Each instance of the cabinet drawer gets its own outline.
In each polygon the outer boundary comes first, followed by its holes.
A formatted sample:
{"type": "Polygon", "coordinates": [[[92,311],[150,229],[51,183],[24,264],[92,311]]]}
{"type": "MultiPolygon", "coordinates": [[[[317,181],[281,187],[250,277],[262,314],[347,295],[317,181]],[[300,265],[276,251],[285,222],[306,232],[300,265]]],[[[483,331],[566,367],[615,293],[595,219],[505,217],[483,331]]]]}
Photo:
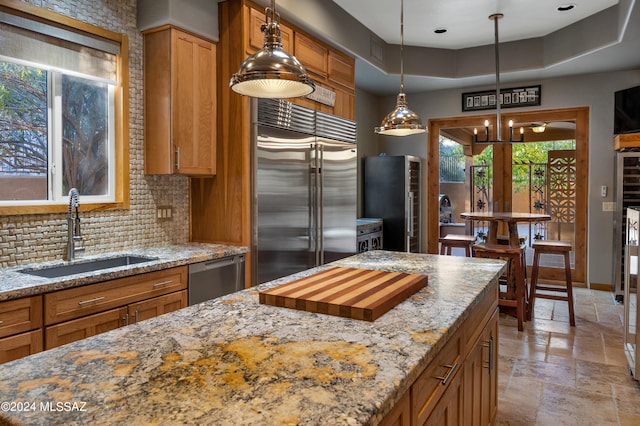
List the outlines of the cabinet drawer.
{"type": "Polygon", "coordinates": [[[4,337],[42,327],[42,296],[31,297],[0,302],[0,337],[4,337]]]}
{"type": "Polygon", "coordinates": [[[18,359],[42,351],[43,344],[42,330],[36,330],[29,332],[20,334],[13,336],[0,339],[0,363],[3,363],[18,359]]]}
{"type": "Polygon", "coordinates": [[[46,327],[45,332],[45,348],[49,349],[109,331],[120,327],[126,325],[126,321],[127,307],[114,309],[65,322],[52,326],[46,327]]]}
{"type": "Polygon", "coordinates": [[[458,330],[451,341],[450,340],[413,384],[411,388],[412,410],[412,424],[424,424],[431,412],[454,379],[459,376],[459,372],[462,366],[462,333],[458,330]]]}
{"type": "Polygon", "coordinates": [[[168,269],[84,286],[45,294],[45,324],[50,325],[103,311],[176,291],[187,289],[187,266],[176,268],[168,269]]]}

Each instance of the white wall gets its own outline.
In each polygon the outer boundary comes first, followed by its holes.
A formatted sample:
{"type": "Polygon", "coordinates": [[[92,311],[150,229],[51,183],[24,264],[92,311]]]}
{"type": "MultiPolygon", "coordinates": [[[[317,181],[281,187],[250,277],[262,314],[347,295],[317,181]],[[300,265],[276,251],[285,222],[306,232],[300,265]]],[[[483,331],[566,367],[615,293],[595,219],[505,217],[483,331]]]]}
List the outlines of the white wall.
{"type": "MultiPolygon", "coordinates": [[[[610,73],[593,74],[511,84],[510,87],[532,84],[542,84],[541,107],[521,109],[523,110],[550,109],[588,106],[590,110],[588,224],[588,261],[587,282],[597,284],[611,284],[613,275],[613,226],[614,212],[602,212],[602,201],[615,201],[615,152],[613,148],[613,129],[614,91],[630,87],[640,85],[640,70],[610,73]],[[604,184],[610,188],[607,197],[601,197],[600,188],[604,184]]],[[[452,90],[422,93],[407,93],[408,107],[419,114],[426,125],[428,119],[461,116],[465,115],[461,110],[461,93],[484,89],[488,87],[476,87],[460,90],[452,90]]],[[[374,136],[372,130],[372,138],[358,138],[359,148],[368,143],[378,143],[380,152],[385,152],[390,155],[407,154],[427,158],[427,135],[412,136],[402,139],[390,137],[374,136]]],[[[377,121],[390,111],[395,104],[395,97],[380,98],[377,121]]],[[[358,118],[360,109],[371,111],[370,105],[362,106],[363,101],[372,102],[356,97],[356,109],[358,118]]],[[[426,240],[426,215],[423,214],[422,223],[426,240]]],[[[426,184],[424,188],[423,200],[426,200],[426,184]]],[[[423,213],[427,206],[423,204],[423,213]]]]}

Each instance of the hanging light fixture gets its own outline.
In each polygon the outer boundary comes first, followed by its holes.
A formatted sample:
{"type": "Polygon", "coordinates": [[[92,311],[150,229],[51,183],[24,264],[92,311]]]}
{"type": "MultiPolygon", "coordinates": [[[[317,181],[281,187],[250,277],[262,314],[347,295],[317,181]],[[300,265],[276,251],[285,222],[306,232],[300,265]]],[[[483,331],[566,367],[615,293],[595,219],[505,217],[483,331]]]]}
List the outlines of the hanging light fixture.
{"type": "Polygon", "coordinates": [[[379,134],[397,136],[403,136],[420,133],[424,133],[426,130],[419,117],[416,113],[407,108],[406,97],[404,90],[403,48],[404,41],[403,38],[403,0],[401,0],[400,35],[400,92],[397,97],[396,107],[385,117],[380,126],[375,128],[375,132],[379,134]]]}
{"type": "Polygon", "coordinates": [[[495,54],[496,82],[496,135],[496,140],[489,140],[489,121],[485,120],[484,124],[485,130],[485,140],[478,140],[477,135],[477,129],[474,128],[474,143],[487,143],[491,144],[496,143],[505,143],[524,142],[524,131],[523,127],[520,127],[520,137],[517,141],[513,139],[513,121],[509,120],[509,139],[505,141],[502,140],[501,135],[501,113],[500,90],[499,53],[499,45],[498,20],[504,17],[504,15],[500,13],[489,15],[489,19],[494,21],[494,26],[495,44],[494,48],[495,54]]]}
{"type": "Polygon", "coordinates": [[[280,30],[280,16],[275,9],[275,0],[271,0],[271,7],[265,8],[265,23],[262,24],[261,29],[264,34],[264,43],[262,49],[250,56],[243,62],[238,71],[232,77],[229,84],[232,90],[242,95],[263,98],[291,98],[305,96],[315,91],[315,83],[308,75],[303,65],[293,56],[288,54],[283,48],[280,30]]]}

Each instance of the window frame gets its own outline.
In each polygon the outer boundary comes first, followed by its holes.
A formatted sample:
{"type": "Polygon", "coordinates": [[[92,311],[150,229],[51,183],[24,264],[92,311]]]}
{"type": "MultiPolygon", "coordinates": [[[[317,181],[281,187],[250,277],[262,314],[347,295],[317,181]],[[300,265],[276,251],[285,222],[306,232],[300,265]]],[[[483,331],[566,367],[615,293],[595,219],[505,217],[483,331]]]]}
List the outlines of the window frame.
{"type": "MultiPolygon", "coordinates": [[[[13,0],[3,0],[0,6],[0,11],[21,16],[27,19],[61,27],[67,30],[91,37],[104,38],[120,45],[120,53],[116,55],[116,83],[114,97],[115,110],[114,115],[115,144],[114,149],[115,185],[113,189],[115,198],[113,202],[87,202],[81,204],[81,211],[124,209],[130,208],[129,179],[129,121],[128,110],[129,106],[128,55],[128,36],[88,24],[77,20],[39,7],[13,0]]],[[[65,200],[42,203],[25,204],[12,206],[0,205],[0,215],[64,213],[68,212],[68,202],[65,200]]]]}

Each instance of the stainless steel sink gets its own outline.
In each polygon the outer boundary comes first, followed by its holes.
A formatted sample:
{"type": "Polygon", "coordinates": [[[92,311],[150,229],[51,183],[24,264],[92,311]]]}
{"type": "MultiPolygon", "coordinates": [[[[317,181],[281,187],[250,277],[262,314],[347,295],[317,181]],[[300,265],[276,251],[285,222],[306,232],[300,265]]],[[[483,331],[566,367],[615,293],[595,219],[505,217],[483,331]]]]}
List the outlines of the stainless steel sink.
{"type": "Polygon", "coordinates": [[[117,257],[93,260],[71,264],[59,265],[42,268],[32,268],[24,269],[18,272],[49,278],[54,278],[83,273],[88,272],[93,272],[118,267],[148,262],[155,260],[155,258],[127,255],[117,257]]]}

